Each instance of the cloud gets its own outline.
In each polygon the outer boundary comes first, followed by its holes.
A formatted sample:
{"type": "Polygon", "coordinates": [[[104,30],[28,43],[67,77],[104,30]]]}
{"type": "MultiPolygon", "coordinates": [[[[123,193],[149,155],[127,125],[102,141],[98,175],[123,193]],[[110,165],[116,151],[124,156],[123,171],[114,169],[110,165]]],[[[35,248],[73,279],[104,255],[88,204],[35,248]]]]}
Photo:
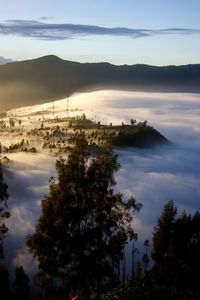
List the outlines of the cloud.
{"type": "Polygon", "coordinates": [[[18,250],[17,250],[15,258],[13,260],[13,265],[16,267],[23,266],[25,271],[25,272],[30,273],[31,270],[31,274],[32,273],[37,271],[37,264],[32,255],[29,253],[27,248],[25,247],[18,250]]]}
{"type": "Polygon", "coordinates": [[[63,40],[75,38],[80,38],[86,36],[111,36],[120,37],[138,38],[158,35],[171,34],[185,35],[196,34],[200,34],[200,29],[184,28],[174,28],[158,29],[154,30],[150,29],[136,29],[124,27],[114,27],[112,28],[99,26],[78,24],[71,24],[65,23],[61,24],[57,23],[51,23],[41,22],[46,20],[46,18],[42,18],[42,21],[28,20],[8,20],[4,22],[0,23],[0,35],[15,35],[23,37],[29,37],[37,39],[48,40],[63,40]]]}
{"type": "Polygon", "coordinates": [[[44,17],[46,16],[39,18],[40,21],[44,21],[54,19],[50,17],[44,17]]]}
{"type": "MultiPolygon", "coordinates": [[[[162,210],[164,205],[172,197],[180,211],[185,210],[192,213],[199,208],[200,190],[199,184],[200,180],[199,156],[200,144],[200,125],[199,116],[200,106],[198,94],[146,93],[107,90],[92,93],[76,94],[70,98],[70,109],[83,109],[87,116],[95,116],[102,121],[117,123],[128,121],[132,116],[139,121],[146,119],[157,129],[162,131],[175,144],[170,147],[161,147],[150,149],[133,149],[129,148],[116,150],[121,167],[116,176],[117,184],[115,188],[127,198],[133,195],[143,206],[140,212],[136,214],[134,223],[138,237],[137,248],[142,247],[144,239],[150,239],[156,221],[162,210]]],[[[5,169],[5,180],[9,187],[10,198],[7,203],[12,216],[8,221],[9,231],[5,241],[7,263],[13,266],[23,264],[28,274],[35,272],[35,266],[25,247],[25,237],[33,231],[41,212],[40,201],[48,191],[49,184],[48,180],[51,175],[56,176],[55,165],[55,156],[43,153],[32,154],[28,153],[9,154],[12,163],[5,169]]],[[[51,102],[43,105],[15,110],[16,113],[29,113],[49,109],[53,106],[51,102]]],[[[55,101],[55,112],[59,115],[66,115],[67,100],[55,101]]],[[[4,138],[1,143],[6,143],[4,138]]]]}
{"type": "Polygon", "coordinates": [[[13,60],[9,58],[5,58],[1,56],[0,57],[0,65],[1,65],[13,62],[13,60]]]}
{"type": "Polygon", "coordinates": [[[48,191],[49,187],[49,177],[56,175],[55,168],[55,157],[50,155],[39,153],[36,155],[26,153],[14,153],[9,155],[11,162],[5,167],[4,172],[5,182],[8,183],[10,196],[8,202],[9,209],[11,216],[7,221],[7,225],[9,229],[7,236],[5,240],[6,265],[12,267],[12,266],[23,265],[29,274],[35,270],[35,265],[32,264],[33,259],[25,247],[26,236],[34,231],[35,225],[41,212],[40,203],[41,200],[48,191]]]}

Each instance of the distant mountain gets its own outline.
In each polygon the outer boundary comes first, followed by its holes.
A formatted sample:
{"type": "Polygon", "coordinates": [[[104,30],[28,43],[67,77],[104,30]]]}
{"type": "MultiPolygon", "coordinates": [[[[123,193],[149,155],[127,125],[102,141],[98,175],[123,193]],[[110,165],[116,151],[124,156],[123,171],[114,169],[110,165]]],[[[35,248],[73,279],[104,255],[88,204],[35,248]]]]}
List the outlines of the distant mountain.
{"type": "Polygon", "coordinates": [[[167,66],[161,67],[137,64],[132,66],[126,65],[117,66],[107,63],[81,63],[63,60],[55,56],[51,55],[36,59],[12,63],[0,66],[0,107],[5,109],[27,105],[31,105],[38,104],[67,97],[76,92],[105,89],[106,88],[116,88],[140,91],[163,92],[189,92],[200,93],[200,64],[180,66],[167,66]]]}
{"type": "Polygon", "coordinates": [[[13,62],[13,60],[8,58],[4,58],[3,56],[0,56],[0,65],[2,65],[13,62]]]}

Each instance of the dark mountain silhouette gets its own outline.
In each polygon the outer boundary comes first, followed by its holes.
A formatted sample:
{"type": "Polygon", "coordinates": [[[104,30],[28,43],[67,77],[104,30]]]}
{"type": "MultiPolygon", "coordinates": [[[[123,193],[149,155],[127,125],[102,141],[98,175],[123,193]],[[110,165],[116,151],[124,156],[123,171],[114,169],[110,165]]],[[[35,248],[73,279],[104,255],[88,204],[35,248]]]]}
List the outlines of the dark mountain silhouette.
{"type": "Polygon", "coordinates": [[[138,64],[130,66],[126,65],[119,66],[106,63],[81,63],[63,60],[55,56],[51,55],[36,59],[12,63],[0,66],[0,107],[5,109],[13,107],[17,107],[25,105],[32,105],[47,102],[69,96],[76,92],[95,90],[99,90],[103,88],[115,88],[139,91],[164,92],[200,92],[200,64],[180,66],[166,66],[162,67],[138,64]]]}

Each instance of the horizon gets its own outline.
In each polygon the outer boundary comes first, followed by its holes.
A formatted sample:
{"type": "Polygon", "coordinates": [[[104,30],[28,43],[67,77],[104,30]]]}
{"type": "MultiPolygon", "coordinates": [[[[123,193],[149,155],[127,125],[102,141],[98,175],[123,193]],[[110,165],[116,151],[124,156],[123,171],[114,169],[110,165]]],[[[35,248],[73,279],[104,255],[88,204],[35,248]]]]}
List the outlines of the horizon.
{"type": "Polygon", "coordinates": [[[59,5],[50,0],[44,0],[41,4],[39,0],[28,2],[24,0],[18,1],[14,0],[10,3],[1,3],[0,24],[1,56],[17,61],[25,60],[45,56],[50,52],[65,60],[81,62],[107,62],[117,65],[124,65],[144,64],[157,66],[166,65],[180,65],[195,64],[199,61],[200,38],[200,23],[199,18],[200,2],[196,0],[187,1],[183,0],[170,0],[165,3],[159,0],[151,1],[146,0],[138,1],[125,0],[117,3],[113,0],[108,2],[104,0],[100,3],[89,0],[83,1],[59,1],[59,5]]]}
{"type": "Polygon", "coordinates": [[[127,63],[118,64],[116,63],[112,63],[108,61],[95,61],[97,62],[88,61],[84,62],[76,60],[70,60],[66,58],[63,58],[57,55],[53,54],[47,54],[42,56],[37,57],[24,59],[20,60],[12,60],[12,58],[5,57],[1,56],[0,57],[3,60],[5,60],[5,62],[0,63],[0,66],[3,65],[17,62],[21,62],[26,61],[35,60],[47,57],[51,57],[51,56],[62,60],[76,63],[85,64],[99,64],[103,63],[112,65],[117,66],[134,66],[138,65],[143,66],[162,67],[176,67],[183,66],[196,65],[200,65],[200,62],[189,63],[181,64],[169,64],[163,65],[165,64],[156,65],[145,63],[139,63],[141,62],[129,64],[127,63]],[[11,60],[13,61],[10,61],[11,60]]]}

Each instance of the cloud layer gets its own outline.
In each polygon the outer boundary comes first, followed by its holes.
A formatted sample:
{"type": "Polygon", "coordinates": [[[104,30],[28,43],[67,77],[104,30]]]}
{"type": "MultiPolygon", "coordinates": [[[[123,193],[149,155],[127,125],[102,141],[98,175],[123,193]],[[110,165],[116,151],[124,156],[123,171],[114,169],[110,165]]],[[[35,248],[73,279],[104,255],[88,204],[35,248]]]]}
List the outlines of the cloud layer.
{"type": "MultiPolygon", "coordinates": [[[[180,210],[184,209],[188,212],[193,212],[199,208],[200,190],[200,168],[198,163],[200,147],[200,123],[199,119],[200,103],[198,94],[175,94],[143,93],[120,91],[103,91],[74,95],[70,100],[69,105],[70,109],[80,108],[87,115],[103,122],[111,122],[116,123],[127,122],[132,117],[139,121],[148,120],[150,124],[163,133],[175,144],[170,147],[161,147],[147,150],[126,148],[117,150],[121,167],[116,176],[117,185],[116,190],[122,192],[126,198],[134,195],[138,202],[142,203],[143,207],[135,219],[136,230],[139,236],[138,248],[146,238],[151,238],[153,227],[164,205],[172,197],[180,210]]],[[[55,168],[55,157],[48,154],[27,154],[10,154],[12,162],[7,168],[5,174],[5,179],[9,186],[10,197],[8,203],[11,216],[8,222],[9,228],[8,236],[5,241],[7,262],[12,265],[23,265],[28,274],[33,273],[36,267],[25,247],[25,241],[26,235],[32,232],[40,214],[40,201],[48,190],[49,184],[48,180],[51,175],[56,175],[55,168]]],[[[55,102],[54,110],[56,114],[64,116],[66,112],[67,103],[66,99],[55,102]]],[[[52,103],[15,111],[18,113],[29,113],[52,108],[52,103]]],[[[78,113],[70,111],[70,115],[78,113]]]]}
{"type": "Polygon", "coordinates": [[[0,23],[0,35],[13,35],[38,39],[45,40],[64,40],[74,38],[79,38],[87,36],[108,36],[136,38],[146,37],[150,36],[170,34],[173,35],[175,34],[182,35],[200,34],[200,29],[186,28],[180,28],[152,29],[136,29],[124,27],[115,27],[111,28],[99,26],[78,24],[58,23],[48,23],[39,21],[29,20],[9,20],[0,23]]]}
{"type": "Polygon", "coordinates": [[[9,63],[13,62],[13,60],[8,58],[3,58],[5,57],[0,56],[0,65],[9,63]]]}

